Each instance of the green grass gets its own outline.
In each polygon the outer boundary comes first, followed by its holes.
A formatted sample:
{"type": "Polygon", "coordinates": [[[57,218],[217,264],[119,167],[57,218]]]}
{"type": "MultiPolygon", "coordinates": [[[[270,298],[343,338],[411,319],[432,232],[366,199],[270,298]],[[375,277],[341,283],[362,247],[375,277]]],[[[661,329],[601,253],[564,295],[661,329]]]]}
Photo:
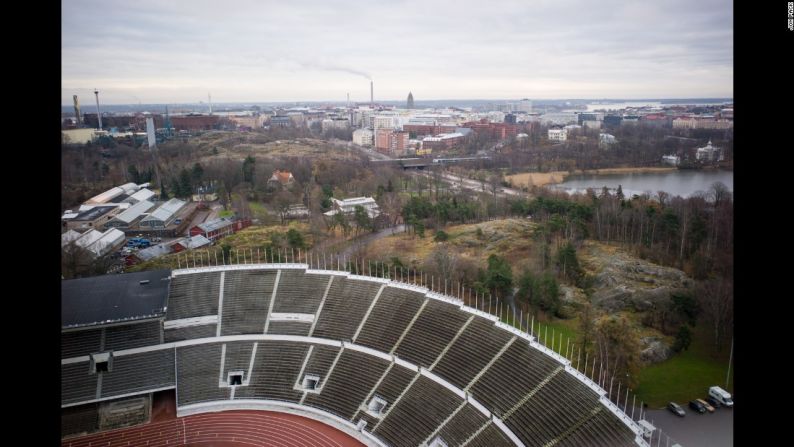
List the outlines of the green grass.
{"type": "Polygon", "coordinates": [[[221,218],[228,217],[233,217],[234,215],[234,211],[230,210],[225,210],[220,212],[219,212],[218,216],[221,218]]]}
{"type": "MultiPolygon", "coordinates": [[[[650,407],[663,407],[670,401],[674,401],[680,404],[684,404],[693,399],[706,397],[709,387],[715,385],[725,388],[726,376],[728,372],[728,362],[730,350],[730,339],[725,345],[721,352],[715,354],[712,341],[707,327],[702,323],[695,328],[693,341],[689,349],[663,362],[645,368],[640,372],[639,383],[637,390],[637,398],[647,402],[650,407]]],[[[730,381],[727,391],[733,393],[733,369],[732,367],[730,381]]]]}

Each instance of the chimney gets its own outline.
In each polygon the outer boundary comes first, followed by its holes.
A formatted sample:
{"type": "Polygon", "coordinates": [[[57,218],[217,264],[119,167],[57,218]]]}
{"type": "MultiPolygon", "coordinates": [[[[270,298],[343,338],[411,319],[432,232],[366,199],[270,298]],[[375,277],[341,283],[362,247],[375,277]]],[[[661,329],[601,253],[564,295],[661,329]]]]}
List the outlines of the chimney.
{"type": "Polygon", "coordinates": [[[371,81],[371,107],[374,108],[374,84],[372,80],[371,81]]]}
{"type": "Polygon", "coordinates": [[[81,123],[80,108],[79,104],[78,97],[77,95],[73,95],[74,108],[76,117],[76,125],[79,127],[81,123]]]}
{"type": "Polygon", "coordinates": [[[99,109],[98,90],[95,89],[94,93],[95,93],[96,98],[97,112],[98,124],[99,130],[102,130],[102,125],[101,114],[99,109]]]}

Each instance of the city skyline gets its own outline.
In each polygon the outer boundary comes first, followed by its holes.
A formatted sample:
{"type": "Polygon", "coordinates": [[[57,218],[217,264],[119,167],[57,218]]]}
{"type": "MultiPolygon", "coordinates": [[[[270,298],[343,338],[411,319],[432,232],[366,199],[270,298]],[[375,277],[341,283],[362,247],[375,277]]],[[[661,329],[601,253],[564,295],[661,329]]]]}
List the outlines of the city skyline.
{"type": "Polygon", "coordinates": [[[210,92],[213,103],[256,102],[342,101],[349,92],[351,102],[369,102],[369,79],[375,80],[375,101],[404,100],[410,90],[418,101],[480,98],[493,100],[580,98],[661,99],[698,97],[725,98],[733,97],[733,3],[723,0],[642,4],[608,1],[591,10],[587,2],[507,2],[496,7],[475,2],[435,2],[429,5],[414,1],[333,4],[312,1],[295,4],[241,1],[230,4],[162,4],[146,1],[129,4],[110,4],[89,0],[62,3],[62,105],[69,105],[76,93],[85,107],[93,103],[93,89],[99,89],[101,104],[174,103],[205,103],[210,92]]]}

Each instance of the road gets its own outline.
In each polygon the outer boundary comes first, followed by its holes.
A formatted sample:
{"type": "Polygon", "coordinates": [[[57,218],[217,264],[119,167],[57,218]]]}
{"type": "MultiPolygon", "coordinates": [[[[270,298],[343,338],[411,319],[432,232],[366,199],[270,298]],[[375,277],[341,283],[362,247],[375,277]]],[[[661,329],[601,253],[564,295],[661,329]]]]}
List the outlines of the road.
{"type": "MultiPolygon", "coordinates": [[[[724,447],[733,445],[733,410],[728,408],[717,408],[714,413],[699,414],[689,408],[686,402],[678,402],[686,410],[686,416],[682,418],[675,415],[666,409],[656,410],[648,410],[644,419],[649,421],[666,435],[670,437],[669,446],[677,442],[684,447],[724,447]]],[[[660,446],[668,446],[666,437],[662,435],[660,446]]],[[[651,445],[656,447],[658,438],[654,435],[651,445]]]]}
{"type": "MultiPolygon", "coordinates": [[[[481,192],[489,192],[490,188],[486,183],[485,190],[483,190],[481,182],[474,180],[466,179],[447,173],[442,173],[441,177],[455,185],[462,185],[463,188],[481,192]]],[[[498,187],[497,195],[521,196],[526,195],[522,191],[510,188],[498,187]]],[[[433,175],[428,173],[424,175],[433,175]]]]}
{"type": "Polygon", "coordinates": [[[387,228],[373,233],[362,236],[352,241],[349,246],[339,253],[341,257],[350,257],[359,249],[375,241],[391,235],[401,233],[405,231],[405,224],[401,224],[394,227],[387,228]]]}

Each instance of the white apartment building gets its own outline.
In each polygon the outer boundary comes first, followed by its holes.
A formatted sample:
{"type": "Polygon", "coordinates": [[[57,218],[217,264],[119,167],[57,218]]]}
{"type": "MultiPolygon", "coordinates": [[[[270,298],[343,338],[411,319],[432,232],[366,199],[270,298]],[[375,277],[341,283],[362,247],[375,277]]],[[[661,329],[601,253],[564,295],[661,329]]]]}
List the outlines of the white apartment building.
{"type": "Polygon", "coordinates": [[[358,129],[353,132],[352,137],[354,144],[361,146],[373,146],[374,133],[368,129],[358,129]]]}
{"type": "Polygon", "coordinates": [[[563,142],[567,140],[567,129],[548,129],[548,139],[551,141],[556,141],[563,142]]]}
{"type": "Polygon", "coordinates": [[[663,164],[667,164],[673,166],[678,166],[680,163],[680,157],[676,155],[666,155],[662,156],[662,162],[663,164]]]}
{"type": "Polygon", "coordinates": [[[333,209],[323,214],[330,217],[340,212],[347,214],[355,214],[355,206],[362,206],[367,212],[370,218],[376,218],[380,213],[378,205],[373,197],[358,197],[341,200],[331,198],[333,209]]]}
{"type": "Polygon", "coordinates": [[[578,118],[575,112],[552,112],[550,113],[546,113],[540,116],[540,121],[545,124],[565,125],[572,123],[578,123],[578,118]]]}
{"type": "Polygon", "coordinates": [[[709,140],[707,146],[697,149],[696,154],[696,159],[704,161],[722,161],[724,158],[723,152],[721,148],[715,147],[712,146],[712,142],[709,140]]]}

